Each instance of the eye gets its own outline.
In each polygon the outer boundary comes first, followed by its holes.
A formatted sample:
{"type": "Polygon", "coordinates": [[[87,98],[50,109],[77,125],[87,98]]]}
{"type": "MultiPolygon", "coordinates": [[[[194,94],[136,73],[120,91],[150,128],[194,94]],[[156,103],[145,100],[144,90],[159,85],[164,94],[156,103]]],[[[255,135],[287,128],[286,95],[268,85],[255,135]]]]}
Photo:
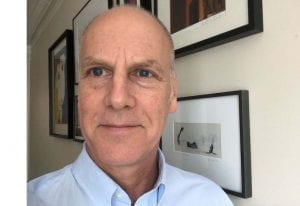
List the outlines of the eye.
{"type": "Polygon", "coordinates": [[[105,75],[106,73],[105,69],[104,69],[100,67],[94,67],[96,68],[92,68],[90,71],[90,74],[97,77],[105,75]]]}
{"type": "Polygon", "coordinates": [[[138,70],[136,74],[137,74],[138,78],[139,77],[149,78],[153,76],[153,75],[150,71],[141,69],[142,70],[138,70]]]}

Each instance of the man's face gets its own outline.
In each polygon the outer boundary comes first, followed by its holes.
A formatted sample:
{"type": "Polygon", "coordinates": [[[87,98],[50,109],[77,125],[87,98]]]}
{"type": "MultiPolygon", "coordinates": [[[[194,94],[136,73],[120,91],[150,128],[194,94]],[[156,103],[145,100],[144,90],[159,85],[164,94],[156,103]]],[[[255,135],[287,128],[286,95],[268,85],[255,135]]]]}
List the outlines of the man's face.
{"type": "Polygon", "coordinates": [[[87,143],[88,150],[93,158],[105,164],[118,166],[134,164],[146,158],[152,152],[156,151],[165,123],[167,113],[176,111],[176,87],[175,78],[170,69],[170,49],[167,40],[160,28],[150,20],[139,17],[123,17],[115,15],[115,18],[107,18],[95,21],[88,30],[83,41],[81,53],[81,76],[79,90],[79,107],[81,128],[87,143]]]}

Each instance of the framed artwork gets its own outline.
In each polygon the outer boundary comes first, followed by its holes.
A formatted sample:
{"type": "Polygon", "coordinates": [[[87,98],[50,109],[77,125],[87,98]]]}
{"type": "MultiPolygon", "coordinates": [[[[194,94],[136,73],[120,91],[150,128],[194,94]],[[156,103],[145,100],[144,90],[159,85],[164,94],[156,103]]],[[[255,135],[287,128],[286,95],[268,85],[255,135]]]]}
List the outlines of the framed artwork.
{"type": "Polygon", "coordinates": [[[74,81],[73,46],[73,32],[70,30],[66,30],[54,43],[48,50],[49,70],[49,130],[50,135],[58,137],[68,138],[72,138],[73,132],[73,90],[74,81]]]}
{"type": "Polygon", "coordinates": [[[115,6],[126,4],[130,4],[138,6],[143,8],[151,13],[156,16],[157,16],[157,0],[108,0],[108,7],[111,8],[115,6]]]}
{"type": "Polygon", "coordinates": [[[176,0],[169,0],[165,1],[158,1],[158,18],[170,29],[174,43],[176,57],[180,57],[225,43],[263,31],[262,0],[244,0],[240,1],[230,0],[184,0],[180,1],[176,0]]]}
{"type": "Polygon", "coordinates": [[[178,98],[178,110],[175,114],[169,115],[164,133],[163,134],[161,147],[167,162],[172,165],[207,177],[215,182],[219,185],[227,192],[234,195],[245,198],[251,197],[252,193],[251,178],[250,130],[249,121],[249,99],[248,91],[241,90],[229,92],[204,95],[184,97],[178,98]]]}

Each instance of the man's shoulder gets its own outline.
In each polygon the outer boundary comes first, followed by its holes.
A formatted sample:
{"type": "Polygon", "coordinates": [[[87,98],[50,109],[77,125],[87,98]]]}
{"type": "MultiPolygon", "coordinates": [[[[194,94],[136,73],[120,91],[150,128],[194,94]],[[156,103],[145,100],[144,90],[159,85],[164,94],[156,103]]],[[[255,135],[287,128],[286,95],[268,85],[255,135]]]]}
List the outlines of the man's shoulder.
{"type": "Polygon", "coordinates": [[[170,199],[175,199],[172,197],[181,197],[176,201],[177,203],[181,202],[181,204],[198,205],[223,206],[232,206],[232,204],[228,197],[221,187],[215,183],[211,180],[203,176],[199,175],[195,173],[189,172],[173,166],[166,164],[167,183],[167,187],[170,187],[169,191],[170,199]]]}
{"type": "Polygon", "coordinates": [[[54,187],[60,187],[65,181],[69,179],[71,174],[70,169],[70,165],[68,165],[63,168],[46,174],[29,181],[27,186],[29,191],[35,192],[49,189],[49,187],[53,188],[54,187]]]}
{"type": "Polygon", "coordinates": [[[196,186],[204,185],[208,185],[214,187],[219,187],[214,182],[207,178],[201,175],[191,172],[181,169],[177,167],[171,166],[173,165],[166,164],[166,170],[168,177],[172,179],[171,181],[173,182],[177,182],[178,183],[182,181],[190,186],[189,184],[192,184],[196,186]],[[175,181],[176,180],[178,181],[175,181]]]}
{"type": "Polygon", "coordinates": [[[71,188],[69,184],[73,184],[71,170],[71,166],[69,165],[57,171],[56,171],[48,173],[32,180],[27,184],[27,190],[28,202],[30,202],[32,206],[33,205],[50,205],[45,203],[49,202],[54,201],[53,197],[58,195],[59,194],[64,194],[66,191],[67,193],[66,188],[71,188]]]}

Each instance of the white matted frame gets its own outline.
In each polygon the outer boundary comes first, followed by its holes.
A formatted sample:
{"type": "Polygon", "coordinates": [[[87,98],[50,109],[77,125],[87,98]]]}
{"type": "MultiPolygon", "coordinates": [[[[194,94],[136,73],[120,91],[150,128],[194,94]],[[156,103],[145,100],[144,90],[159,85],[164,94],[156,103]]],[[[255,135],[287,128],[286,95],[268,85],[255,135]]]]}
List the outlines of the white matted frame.
{"type": "Polygon", "coordinates": [[[226,192],[240,197],[247,198],[252,196],[251,175],[250,133],[249,118],[249,108],[248,91],[242,90],[236,91],[178,98],[178,112],[169,116],[162,139],[162,149],[168,163],[183,169],[203,175],[211,179],[221,186],[226,192]]]}
{"type": "Polygon", "coordinates": [[[225,43],[263,31],[263,23],[262,0],[194,0],[189,1],[168,0],[164,1],[158,1],[158,17],[171,32],[172,19],[175,15],[177,19],[177,23],[180,19],[186,19],[182,21],[187,23],[186,27],[177,31],[172,34],[175,50],[175,56],[180,57],[225,43]],[[226,4],[224,10],[208,17],[196,23],[188,25],[189,17],[192,13],[200,19],[201,13],[200,4],[208,4],[209,2],[216,5],[218,1],[222,1],[226,4]],[[197,2],[199,9],[195,10],[192,4],[197,2]]]}

